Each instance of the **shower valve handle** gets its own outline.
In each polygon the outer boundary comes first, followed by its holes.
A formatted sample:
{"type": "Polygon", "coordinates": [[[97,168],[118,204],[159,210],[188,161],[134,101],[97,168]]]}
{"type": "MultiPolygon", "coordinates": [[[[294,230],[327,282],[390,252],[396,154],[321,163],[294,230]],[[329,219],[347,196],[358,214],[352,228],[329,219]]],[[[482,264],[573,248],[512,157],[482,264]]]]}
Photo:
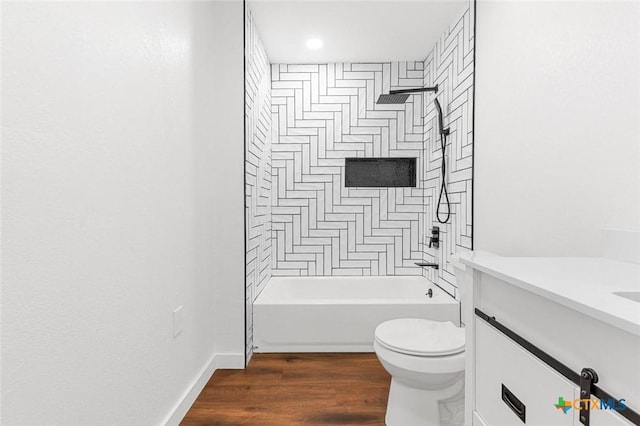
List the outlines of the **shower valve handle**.
{"type": "Polygon", "coordinates": [[[435,226],[432,229],[431,234],[432,234],[429,240],[429,244],[428,247],[432,249],[432,245],[435,249],[439,248],[439,233],[440,235],[439,227],[435,226]]]}

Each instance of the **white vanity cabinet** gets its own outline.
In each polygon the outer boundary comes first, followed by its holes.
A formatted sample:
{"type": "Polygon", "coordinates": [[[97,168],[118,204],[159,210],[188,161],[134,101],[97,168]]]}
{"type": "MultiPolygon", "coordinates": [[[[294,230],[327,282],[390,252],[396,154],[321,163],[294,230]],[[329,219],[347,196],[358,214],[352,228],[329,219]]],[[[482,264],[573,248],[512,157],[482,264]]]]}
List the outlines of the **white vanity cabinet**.
{"type": "MultiPolygon", "coordinates": [[[[560,397],[569,402],[579,397],[580,388],[484,322],[479,320],[476,324],[476,365],[483,366],[475,370],[476,396],[475,411],[476,425],[512,425],[516,426],[524,424],[546,426],[550,425],[559,426],[580,425],[577,411],[572,408],[565,413],[554,407],[560,397]]],[[[613,411],[599,410],[591,412],[591,426],[616,426],[631,425],[633,424],[613,411]]]]}
{"type": "Polygon", "coordinates": [[[479,320],[476,324],[476,365],[480,367],[475,370],[476,390],[476,412],[487,425],[548,425],[569,426],[574,424],[575,410],[570,410],[565,414],[554,408],[553,404],[560,395],[569,401],[578,397],[579,391],[578,387],[548,367],[486,323],[479,320]]]}
{"type": "MultiPolygon", "coordinates": [[[[465,406],[465,424],[477,426],[514,426],[527,425],[542,426],[569,425],[580,426],[579,411],[573,407],[565,413],[555,407],[560,397],[571,402],[580,397],[580,386],[540,359],[480,315],[475,315],[477,309],[567,367],[572,372],[579,373],[586,367],[594,369],[599,377],[598,386],[616,398],[624,398],[630,409],[640,412],[640,302],[621,302],[622,309],[611,309],[600,315],[581,308],[565,294],[555,295],[551,292],[538,291],[532,286],[537,283],[543,286],[545,273],[554,271],[553,263],[531,258],[526,262],[513,258],[489,258],[466,262],[469,281],[462,290],[467,343],[465,406]],[[509,262],[519,262],[518,267],[529,266],[520,276],[517,268],[509,268],[509,262]],[[630,317],[612,318],[611,312],[630,312],[630,317]],[[637,330],[633,315],[637,317],[637,330]]],[[[590,426],[617,426],[634,424],[613,410],[590,410],[590,426]]],[[[618,284],[630,277],[637,286],[640,269],[631,269],[631,274],[620,281],[614,277],[610,280],[618,291],[618,284]]],[[[548,289],[563,285],[563,277],[556,274],[551,277],[548,289]]],[[[593,300],[612,300],[585,285],[581,291],[596,292],[593,300]]],[[[572,283],[588,283],[588,277],[596,276],[592,270],[586,275],[577,277],[572,283]]]]}

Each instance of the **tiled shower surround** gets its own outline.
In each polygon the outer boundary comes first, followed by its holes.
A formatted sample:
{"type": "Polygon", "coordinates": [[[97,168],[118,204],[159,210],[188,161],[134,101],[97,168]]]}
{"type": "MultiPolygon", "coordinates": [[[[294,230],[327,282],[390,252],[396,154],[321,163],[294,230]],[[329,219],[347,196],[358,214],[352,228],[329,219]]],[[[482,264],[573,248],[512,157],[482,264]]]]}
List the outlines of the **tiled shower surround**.
{"type": "Polygon", "coordinates": [[[245,167],[246,253],[246,306],[247,342],[246,351],[249,359],[252,347],[253,313],[253,302],[260,290],[268,281],[271,276],[271,231],[272,227],[271,212],[271,96],[270,65],[266,52],[258,34],[251,12],[247,9],[245,16],[245,76],[246,80],[245,115],[246,136],[245,149],[245,167]]]}
{"type": "MultiPolygon", "coordinates": [[[[455,295],[453,271],[448,261],[451,254],[471,249],[471,170],[472,146],[473,34],[471,13],[469,9],[457,17],[424,61],[411,62],[292,65],[272,64],[272,275],[424,275],[455,295]],[[418,161],[417,188],[345,188],[344,183],[344,161],[345,157],[416,157],[418,161]],[[432,101],[436,95],[442,105],[445,125],[451,132],[447,139],[447,187],[451,204],[451,216],[447,224],[437,223],[436,210],[441,180],[441,155],[436,111],[432,101]],[[439,92],[411,95],[404,105],[379,105],[375,103],[379,95],[394,89],[431,86],[438,84],[439,92]],[[439,226],[441,243],[439,250],[428,248],[426,241],[433,226],[439,226]],[[417,267],[414,263],[421,260],[440,263],[439,271],[417,267]]],[[[440,212],[447,212],[445,203],[440,212]]]]}
{"type": "Polygon", "coordinates": [[[423,258],[422,230],[424,195],[421,180],[415,188],[345,188],[345,157],[415,157],[419,158],[417,175],[421,176],[424,150],[421,96],[412,96],[407,103],[400,105],[379,105],[375,103],[379,95],[391,89],[421,87],[424,79],[423,61],[411,62],[298,65],[272,65],[272,253],[273,275],[420,275],[423,271],[413,263],[423,258]]]}
{"type": "Polygon", "coordinates": [[[248,10],[246,28],[247,106],[247,183],[246,187],[247,237],[247,355],[252,353],[252,303],[271,276],[392,275],[424,275],[457,297],[449,259],[452,253],[471,249],[471,195],[473,63],[473,13],[468,9],[456,18],[424,61],[367,63],[305,64],[270,64],[248,10]],[[413,188],[347,188],[344,184],[344,162],[346,157],[417,157],[417,186],[413,188]],[[432,101],[436,95],[442,105],[445,125],[452,131],[447,140],[447,186],[451,202],[451,218],[447,224],[437,223],[435,214],[441,180],[439,139],[436,111],[432,101]],[[376,105],[377,97],[391,89],[430,86],[439,85],[439,93],[412,94],[404,105],[376,105]],[[433,226],[440,226],[440,250],[429,249],[426,241],[433,226]],[[438,262],[439,271],[414,266],[417,261],[438,262]]]}
{"type": "MultiPolygon", "coordinates": [[[[473,56],[474,48],[473,11],[468,9],[455,20],[424,61],[424,86],[438,85],[439,89],[437,96],[443,109],[445,127],[449,127],[451,132],[447,139],[447,171],[446,182],[451,204],[451,217],[447,224],[442,224],[436,221],[436,211],[441,181],[441,155],[437,113],[433,103],[433,95],[425,95],[424,115],[425,166],[426,174],[422,175],[425,200],[425,237],[429,237],[433,226],[440,226],[440,246],[438,250],[428,248],[428,244],[424,245],[424,261],[440,263],[440,270],[424,269],[425,276],[452,294],[457,296],[453,269],[449,261],[451,254],[471,250],[472,220],[471,210],[472,184],[473,56]]],[[[445,217],[446,206],[441,206],[441,217],[445,217]]]]}

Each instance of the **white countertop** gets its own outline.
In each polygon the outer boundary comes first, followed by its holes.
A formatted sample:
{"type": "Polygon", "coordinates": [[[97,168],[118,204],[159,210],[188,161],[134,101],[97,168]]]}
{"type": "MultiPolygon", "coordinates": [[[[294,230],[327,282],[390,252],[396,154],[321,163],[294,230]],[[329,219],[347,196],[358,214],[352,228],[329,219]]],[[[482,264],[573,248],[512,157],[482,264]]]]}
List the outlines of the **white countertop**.
{"type": "Polygon", "coordinates": [[[551,258],[507,257],[476,255],[461,256],[462,264],[493,276],[521,288],[634,334],[640,337],[640,303],[614,294],[619,291],[640,291],[640,265],[603,258],[551,258]]]}

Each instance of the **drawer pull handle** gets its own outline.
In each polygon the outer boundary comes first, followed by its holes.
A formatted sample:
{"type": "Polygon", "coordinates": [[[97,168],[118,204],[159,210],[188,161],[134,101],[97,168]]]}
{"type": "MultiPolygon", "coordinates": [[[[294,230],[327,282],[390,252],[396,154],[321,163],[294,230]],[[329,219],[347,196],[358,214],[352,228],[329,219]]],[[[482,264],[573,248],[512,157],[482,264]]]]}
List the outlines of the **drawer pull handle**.
{"type": "Polygon", "coordinates": [[[506,387],[503,383],[501,387],[502,389],[502,399],[505,403],[516,415],[523,423],[526,423],[526,406],[506,387]]]}

